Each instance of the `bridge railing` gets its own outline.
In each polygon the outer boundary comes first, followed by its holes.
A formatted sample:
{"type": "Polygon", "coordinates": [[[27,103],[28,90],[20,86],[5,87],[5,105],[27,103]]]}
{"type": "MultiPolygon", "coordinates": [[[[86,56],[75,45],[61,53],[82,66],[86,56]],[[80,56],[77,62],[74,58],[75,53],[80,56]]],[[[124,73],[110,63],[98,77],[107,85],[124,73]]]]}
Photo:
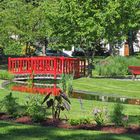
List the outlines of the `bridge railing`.
{"type": "Polygon", "coordinates": [[[85,69],[86,65],[85,64],[85,60],[84,60],[77,58],[58,57],[49,57],[45,56],[43,57],[38,57],[20,58],[10,58],[9,56],[8,63],[8,68],[9,72],[13,73],[14,74],[47,74],[51,74],[55,77],[59,74],[74,74],[75,78],[76,77],[84,76],[85,74],[85,69]]]}

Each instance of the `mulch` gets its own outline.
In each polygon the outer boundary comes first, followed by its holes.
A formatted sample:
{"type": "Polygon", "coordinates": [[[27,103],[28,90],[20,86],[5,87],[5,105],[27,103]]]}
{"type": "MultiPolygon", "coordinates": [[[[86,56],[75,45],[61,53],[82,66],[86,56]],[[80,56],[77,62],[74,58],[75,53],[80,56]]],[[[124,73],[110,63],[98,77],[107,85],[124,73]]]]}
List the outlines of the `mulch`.
{"type": "Polygon", "coordinates": [[[126,128],[122,126],[117,127],[113,125],[108,125],[102,126],[100,127],[94,124],[85,124],[77,125],[73,126],[69,124],[66,120],[54,120],[49,118],[43,121],[37,123],[32,121],[31,117],[27,116],[23,116],[18,118],[12,118],[11,116],[4,113],[0,113],[0,120],[8,121],[13,122],[25,124],[32,125],[37,125],[35,124],[42,126],[47,127],[51,126],[59,128],[71,129],[75,129],[92,130],[101,131],[110,133],[119,134],[140,134],[140,127],[135,125],[127,127],[126,128]]]}

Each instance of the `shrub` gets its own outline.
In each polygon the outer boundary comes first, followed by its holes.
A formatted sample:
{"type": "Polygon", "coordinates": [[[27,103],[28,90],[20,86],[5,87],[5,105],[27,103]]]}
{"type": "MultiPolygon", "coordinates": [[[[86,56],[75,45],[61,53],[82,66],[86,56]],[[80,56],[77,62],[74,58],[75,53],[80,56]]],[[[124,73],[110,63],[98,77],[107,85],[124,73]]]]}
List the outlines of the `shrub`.
{"type": "Polygon", "coordinates": [[[70,75],[66,74],[68,75],[64,74],[63,73],[62,77],[61,81],[60,81],[62,89],[62,91],[66,93],[66,94],[70,96],[71,95],[73,91],[73,87],[72,83],[73,79],[73,75],[70,75]]]}
{"type": "Polygon", "coordinates": [[[27,83],[28,87],[32,87],[33,85],[33,79],[29,79],[31,78],[27,79],[27,83]]]}
{"type": "Polygon", "coordinates": [[[105,124],[108,118],[108,113],[107,109],[103,108],[105,109],[100,109],[96,108],[93,110],[94,120],[96,122],[97,126],[101,126],[105,124]]]}
{"type": "Polygon", "coordinates": [[[0,79],[5,80],[11,80],[15,77],[7,71],[1,70],[0,71],[0,79]]]}
{"type": "Polygon", "coordinates": [[[96,63],[95,69],[101,77],[102,76],[111,77],[124,76],[130,74],[130,72],[128,70],[128,66],[133,65],[138,66],[136,65],[140,65],[140,63],[139,59],[138,59],[134,57],[126,57],[128,58],[120,56],[116,56],[114,57],[108,57],[107,59],[100,61],[97,65],[96,63]]]}
{"type": "Polygon", "coordinates": [[[29,96],[26,102],[25,106],[25,110],[26,114],[30,116],[31,117],[33,121],[38,122],[45,119],[46,115],[46,109],[43,107],[42,102],[42,97],[41,99],[39,94],[38,96],[29,96]]]}
{"type": "Polygon", "coordinates": [[[4,97],[4,98],[1,102],[1,108],[5,110],[3,111],[5,111],[10,115],[15,116],[13,117],[18,116],[18,110],[20,106],[16,101],[18,99],[13,97],[11,92],[9,92],[11,93],[4,97]]]}
{"type": "Polygon", "coordinates": [[[64,93],[60,91],[60,94],[56,96],[50,96],[51,94],[50,92],[44,99],[42,104],[45,103],[46,103],[47,107],[47,108],[51,108],[52,110],[52,115],[53,119],[60,119],[60,115],[61,111],[64,111],[66,109],[68,112],[70,109],[70,105],[71,103],[69,99],[66,95],[65,93],[64,95],[64,93]]]}
{"type": "Polygon", "coordinates": [[[91,122],[92,121],[88,118],[81,118],[79,120],[81,125],[82,124],[90,124],[91,122]]]}
{"type": "Polygon", "coordinates": [[[112,122],[115,123],[116,126],[123,125],[123,116],[124,118],[123,112],[124,108],[122,104],[118,103],[114,105],[114,107],[111,117],[112,122]]]}
{"type": "Polygon", "coordinates": [[[87,124],[91,124],[91,120],[88,118],[82,118],[78,119],[71,119],[70,118],[69,123],[74,126],[77,125],[87,124]]]}
{"type": "Polygon", "coordinates": [[[78,119],[70,119],[69,122],[72,126],[79,125],[80,123],[78,119]]]}

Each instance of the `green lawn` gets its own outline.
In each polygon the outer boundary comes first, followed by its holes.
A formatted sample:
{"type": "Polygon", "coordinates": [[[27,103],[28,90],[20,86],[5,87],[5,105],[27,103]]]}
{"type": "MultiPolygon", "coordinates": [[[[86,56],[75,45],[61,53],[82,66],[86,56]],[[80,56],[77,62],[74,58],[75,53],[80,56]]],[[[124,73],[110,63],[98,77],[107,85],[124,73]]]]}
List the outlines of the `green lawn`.
{"type": "MultiPolygon", "coordinates": [[[[115,103],[107,102],[103,102],[92,100],[82,100],[83,104],[83,108],[81,108],[80,104],[79,99],[71,99],[71,108],[70,112],[64,112],[62,115],[63,118],[64,113],[66,113],[68,117],[68,118],[73,119],[77,119],[83,117],[88,117],[92,118],[93,116],[92,112],[95,107],[102,108],[104,107],[108,109],[110,113],[112,111],[114,104],[115,103]]],[[[132,116],[140,115],[140,106],[138,105],[130,105],[124,104],[125,110],[125,112],[123,112],[127,115],[131,115],[129,116],[134,115],[132,116]]],[[[26,97],[32,95],[33,97],[33,94],[27,93],[15,92],[14,90],[13,95],[13,96],[18,98],[19,103],[22,105],[24,105],[25,101],[26,101],[26,97]]],[[[11,90],[1,89],[0,90],[0,99],[1,101],[3,97],[7,95],[10,91],[11,90]]],[[[0,81],[1,83],[1,79],[0,81]]]]}
{"type": "MultiPolygon", "coordinates": [[[[52,140],[50,139],[57,140],[61,139],[72,140],[91,140],[89,139],[94,140],[94,139],[99,140],[105,140],[103,139],[110,140],[122,140],[120,139],[127,140],[135,140],[140,139],[140,135],[127,135],[121,134],[123,135],[117,135],[108,133],[104,133],[100,131],[77,130],[57,129],[59,128],[47,127],[47,128],[39,126],[35,126],[25,125],[13,123],[8,122],[0,121],[0,139],[5,140],[25,140],[36,140],[34,139],[41,140],[52,140]]],[[[101,108],[105,107],[110,111],[108,112],[112,111],[114,103],[103,102],[87,100],[82,100],[83,104],[83,108],[81,110],[80,104],[78,99],[71,99],[71,108],[70,112],[66,112],[62,113],[62,117],[64,117],[64,113],[66,113],[68,118],[71,119],[78,119],[84,117],[88,117],[92,119],[93,117],[92,113],[93,109],[93,108],[97,107],[101,108]]],[[[133,123],[138,123],[138,121],[135,117],[136,115],[140,115],[140,106],[134,105],[124,105],[125,109],[124,113],[130,116],[131,120],[130,121],[131,125],[133,123]]],[[[18,98],[18,100],[21,105],[24,105],[27,96],[33,95],[32,94],[16,92],[13,92],[13,96],[18,98]]],[[[0,89],[0,100],[6,96],[10,91],[5,89],[0,89]]],[[[1,79],[0,83],[2,83],[1,79]]]]}
{"type": "Polygon", "coordinates": [[[43,127],[37,126],[25,125],[0,121],[0,139],[3,140],[136,140],[140,139],[140,135],[126,134],[119,135],[115,134],[105,133],[98,131],[79,130],[74,130],[62,129],[51,127],[43,127]]]}
{"type": "Polygon", "coordinates": [[[75,90],[81,90],[95,92],[101,94],[107,95],[120,96],[133,97],[140,98],[140,81],[125,80],[121,80],[102,78],[79,78],[81,79],[77,79],[73,81],[73,86],[75,90]]]}

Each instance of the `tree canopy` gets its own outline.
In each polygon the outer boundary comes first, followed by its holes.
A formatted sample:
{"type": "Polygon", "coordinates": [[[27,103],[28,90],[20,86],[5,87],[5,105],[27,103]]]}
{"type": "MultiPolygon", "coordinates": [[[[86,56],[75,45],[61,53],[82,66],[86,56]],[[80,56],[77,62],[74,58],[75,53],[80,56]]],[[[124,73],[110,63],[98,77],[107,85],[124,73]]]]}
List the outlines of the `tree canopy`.
{"type": "Polygon", "coordinates": [[[140,28],[140,0],[85,0],[87,1],[79,0],[11,0],[0,0],[0,35],[1,33],[0,42],[0,46],[3,46],[5,48],[11,43],[11,35],[18,35],[18,44],[25,44],[28,46],[38,40],[42,40],[47,39],[52,47],[58,47],[59,50],[62,46],[66,48],[73,46],[77,47],[81,47],[87,52],[86,54],[88,59],[93,58],[96,47],[100,47],[100,44],[102,40],[107,43],[109,43],[112,47],[118,42],[124,40],[130,40],[130,36],[133,32],[137,32],[140,28]]]}
{"type": "Polygon", "coordinates": [[[4,0],[6,1],[1,2],[1,7],[0,5],[1,10],[0,12],[1,20],[0,24],[2,25],[0,28],[0,32],[2,36],[0,41],[2,45],[7,46],[9,41],[10,41],[11,44],[11,36],[13,35],[17,35],[18,39],[17,41],[20,43],[29,45],[31,43],[37,40],[47,37],[49,29],[49,24],[48,26],[44,10],[42,5],[43,3],[43,2],[38,3],[38,6],[35,6],[35,0],[34,3],[32,2],[20,0],[12,0],[14,1],[8,0],[4,0]]]}
{"type": "MultiPolygon", "coordinates": [[[[102,39],[104,42],[109,43],[112,48],[116,43],[127,39],[128,37],[128,32],[131,30],[136,30],[136,32],[139,28],[140,18],[139,9],[140,1],[138,0],[102,0],[85,0],[87,1],[79,0],[55,0],[51,1],[47,0],[45,4],[48,10],[47,17],[52,28],[52,32],[51,36],[58,39],[57,40],[57,45],[61,45],[66,47],[69,46],[69,47],[73,45],[76,47],[80,47],[84,48],[87,52],[87,56],[88,60],[93,58],[96,47],[100,47],[100,43],[102,39]]],[[[89,63],[91,62],[92,64],[92,59],[89,63]]]]}
{"type": "Polygon", "coordinates": [[[117,42],[115,41],[126,39],[129,31],[132,30],[138,30],[140,21],[140,12],[139,8],[140,2],[139,0],[97,0],[85,0],[87,1],[79,0],[27,0],[0,0],[0,30],[1,36],[0,41],[1,43],[5,42],[5,39],[9,39],[9,36],[14,35],[12,34],[18,35],[21,42],[32,42],[40,38],[49,37],[54,39],[58,45],[67,46],[75,45],[86,46],[88,47],[91,42],[95,44],[102,39],[104,39],[108,42],[113,44],[117,42]]]}
{"type": "Polygon", "coordinates": [[[105,0],[89,0],[85,1],[81,0],[62,0],[56,1],[54,0],[52,6],[49,1],[45,2],[50,4],[45,5],[50,8],[47,9],[49,14],[48,14],[53,30],[53,34],[51,35],[57,36],[65,45],[68,44],[80,44],[84,40],[93,42],[97,42],[95,41],[98,40],[105,38],[107,42],[111,43],[115,43],[119,40],[123,40],[127,38],[128,32],[130,30],[137,30],[139,29],[140,17],[140,12],[139,8],[140,2],[139,0],[105,0]]]}

